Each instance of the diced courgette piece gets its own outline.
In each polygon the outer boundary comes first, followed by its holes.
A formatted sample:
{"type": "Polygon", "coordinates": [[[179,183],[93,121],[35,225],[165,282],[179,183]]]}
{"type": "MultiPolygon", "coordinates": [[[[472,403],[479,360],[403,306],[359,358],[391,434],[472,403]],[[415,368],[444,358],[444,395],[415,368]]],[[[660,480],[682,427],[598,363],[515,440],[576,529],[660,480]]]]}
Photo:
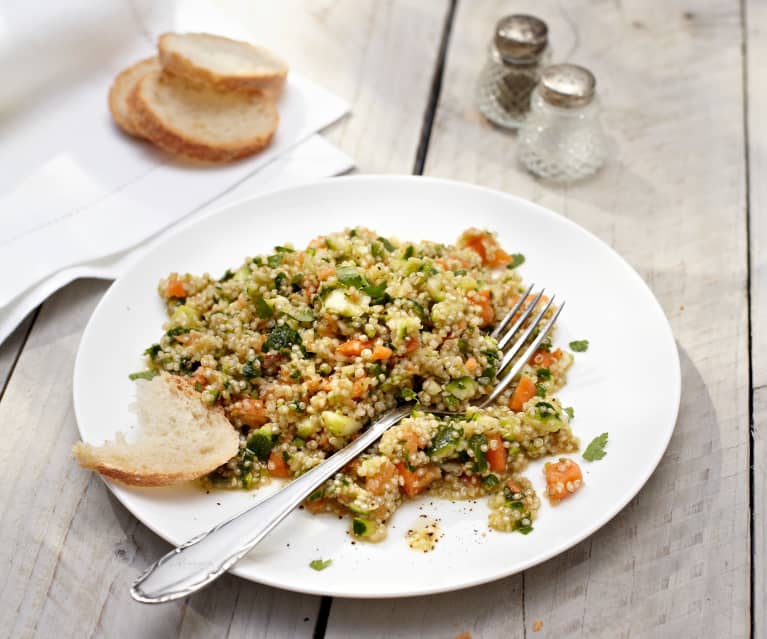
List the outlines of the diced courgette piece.
{"type": "Polygon", "coordinates": [[[486,471],[488,467],[486,451],[481,449],[483,445],[487,449],[487,437],[483,434],[475,434],[470,437],[468,443],[469,448],[474,454],[474,470],[478,472],[482,472],[486,471]]]}
{"type": "Polygon", "coordinates": [[[395,316],[387,319],[386,323],[390,330],[392,342],[396,345],[402,344],[409,335],[417,334],[421,328],[421,321],[417,318],[406,316],[395,316]]]}
{"type": "Polygon", "coordinates": [[[378,523],[361,517],[355,517],[352,521],[352,532],[356,537],[363,538],[369,537],[375,533],[378,527],[378,523]]]}
{"type": "Polygon", "coordinates": [[[200,320],[199,313],[193,308],[185,304],[183,304],[176,307],[170,319],[173,325],[188,328],[196,328],[200,326],[200,320]]]}
{"type": "Polygon", "coordinates": [[[306,438],[317,432],[320,426],[319,420],[315,416],[311,416],[304,419],[297,424],[296,433],[299,437],[306,438]]]}
{"type": "Polygon", "coordinates": [[[429,447],[426,452],[433,460],[441,460],[450,457],[456,450],[458,441],[462,435],[462,429],[454,427],[450,424],[441,426],[433,438],[429,447]]]}
{"type": "Polygon", "coordinates": [[[334,435],[341,437],[347,437],[360,430],[362,424],[353,418],[334,411],[322,411],[321,416],[322,420],[326,428],[334,435]]]}
{"type": "Polygon", "coordinates": [[[364,314],[366,309],[361,304],[357,304],[351,301],[342,289],[335,289],[328,294],[324,301],[324,309],[331,313],[346,317],[357,317],[364,314]]]}
{"type": "Polygon", "coordinates": [[[446,298],[444,286],[438,277],[432,277],[427,280],[425,287],[432,299],[437,302],[443,301],[446,298]]]}
{"type": "Polygon", "coordinates": [[[267,461],[274,445],[271,428],[270,426],[263,426],[251,434],[247,441],[246,447],[261,461],[267,461]]]}
{"type": "Polygon", "coordinates": [[[460,400],[467,400],[473,397],[476,393],[478,385],[475,380],[470,377],[462,377],[445,384],[445,390],[452,395],[460,400]]]}

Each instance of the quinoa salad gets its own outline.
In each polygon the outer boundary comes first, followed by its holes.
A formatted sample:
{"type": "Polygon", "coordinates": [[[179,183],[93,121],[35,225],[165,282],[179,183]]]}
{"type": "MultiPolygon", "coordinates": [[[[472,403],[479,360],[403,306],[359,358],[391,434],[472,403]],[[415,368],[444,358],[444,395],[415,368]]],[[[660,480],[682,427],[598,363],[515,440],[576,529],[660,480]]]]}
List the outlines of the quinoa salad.
{"type": "Polygon", "coordinates": [[[522,475],[530,460],[554,456],[545,468],[548,497],[553,504],[574,493],[583,482],[576,463],[558,456],[576,452],[580,444],[571,429],[572,408],[563,406],[555,394],[564,384],[573,356],[546,338],[513,383],[486,409],[475,407],[496,385],[501,352],[490,332],[527,290],[516,268],[525,258],[504,252],[491,232],[470,228],[453,244],[399,241],[360,227],[315,238],[307,247],[276,246],[271,254],[248,258],[220,276],[171,273],[157,285],[169,315],[161,339],[146,350],[148,377],[161,371],[190,378],[205,403],[220,406],[241,435],[238,454],[202,480],[205,487],[253,490],[275,478],[296,478],[342,448],[385,411],[399,404],[413,403],[412,413],[386,432],[380,440],[314,492],[303,505],[307,511],[348,516],[352,536],[374,542],[386,537],[387,524],[402,502],[423,494],[452,500],[488,497],[488,525],[498,531],[530,533],[542,504],[530,481],[522,475]],[[458,412],[459,417],[436,417],[424,409],[458,412]]]}

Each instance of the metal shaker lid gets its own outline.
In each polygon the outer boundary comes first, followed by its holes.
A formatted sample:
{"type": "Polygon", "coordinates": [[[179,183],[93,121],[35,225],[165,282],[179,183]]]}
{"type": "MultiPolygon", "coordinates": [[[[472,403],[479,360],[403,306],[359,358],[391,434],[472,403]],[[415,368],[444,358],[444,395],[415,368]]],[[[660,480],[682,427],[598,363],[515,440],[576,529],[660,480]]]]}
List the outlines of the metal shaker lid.
{"type": "Polygon", "coordinates": [[[539,92],[542,98],[551,105],[566,108],[574,108],[584,106],[591,102],[595,94],[596,81],[594,75],[586,68],[572,64],[557,64],[546,67],[541,73],[539,92]]]}
{"type": "Polygon", "coordinates": [[[548,28],[545,22],[531,15],[514,14],[501,18],[496,25],[494,40],[495,47],[500,55],[505,61],[514,62],[534,62],[546,48],[548,41],[548,28]]]}

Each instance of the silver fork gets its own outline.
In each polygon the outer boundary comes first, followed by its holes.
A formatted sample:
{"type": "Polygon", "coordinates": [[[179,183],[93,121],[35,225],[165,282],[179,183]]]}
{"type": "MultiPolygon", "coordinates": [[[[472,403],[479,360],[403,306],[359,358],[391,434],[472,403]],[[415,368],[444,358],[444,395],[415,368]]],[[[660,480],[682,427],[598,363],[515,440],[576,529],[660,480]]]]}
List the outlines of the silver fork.
{"type": "MultiPolygon", "coordinates": [[[[372,444],[413,409],[412,404],[388,410],[358,438],[314,468],[292,481],[279,491],[174,549],[150,566],[132,585],[131,594],[135,600],[144,603],[163,603],[188,596],[217,579],[255,546],[291,512],[301,504],[311,493],[372,444]]],[[[549,320],[543,325],[544,316],[554,301],[553,295],[524,329],[520,331],[541,300],[544,290],[540,291],[531,303],[522,308],[533,289],[532,284],[492,333],[504,353],[498,368],[500,378],[495,388],[479,405],[483,407],[494,401],[517,375],[550,331],[564,307],[563,301],[549,320]],[[518,332],[518,336],[511,348],[505,349],[518,332]],[[519,355],[512,367],[508,365],[519,355]]],[[[459,413],[431,411],[437,414],[454,415],[459,413]]]]}

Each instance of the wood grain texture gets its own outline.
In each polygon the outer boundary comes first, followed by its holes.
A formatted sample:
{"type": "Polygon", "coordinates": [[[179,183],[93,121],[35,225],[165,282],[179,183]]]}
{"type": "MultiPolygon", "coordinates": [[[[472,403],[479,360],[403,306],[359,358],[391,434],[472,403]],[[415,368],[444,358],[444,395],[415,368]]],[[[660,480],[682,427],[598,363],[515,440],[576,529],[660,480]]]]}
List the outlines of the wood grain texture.
{"type": "MultiPolygon", "coordinates": [[[[88,317],[108,285],[96,282],[77,282],[59,292],[45,304],[0,401],[0,422],[5,430],[0,450],[4,479],[0,492],[3,525],[0,534],[0,562],[12,568],[0,577],[0,628],[14,637],[278,637],[309,637],[313,634],[321,598],[293,594],[228,576],[186,601],[155,607],[140,606],[129,599],[128,586],[142,570],[170,547],[139,523],[109,493],[100,480],[76,466],[68,452],[77,435],[71,404],[71,371],[79,339],[88,317]]],[[[415,157],[447,2],[418,3],[414,0],[380,3],[368,0],[341,3],[296,1],[281,3],[219,2],[247,28],[279,39],[279,49],[295,68],[350,101],[353,114],[334,127],[329,136],[367,172],[409,172],[415,157]]],[[[0,382],[12,368],[27,328],[22,327],[0,352],[0,382]]]]}
{"type": "Polygon", "coordinates": [[[214,635],[233,637],[311,637],[319,604],[318,598],[293,594],[229,577],[188,601],[150,608],[131,601],[128,588],[137,575],[170,547],[134,519],[107,491],[99,478],[75,465],[69,450],[78,437],[71,402],[71,373],[80,335],[94,307],[109,284],[88,280],[70,285],[52,297],[43,308],[9,382],[0,409],[4,437],[0,445],[2,524],[0,535],[0,564],[9,568],[0,577],[0,625],[12,637],[206,637],[214,635]]]}
{"type": "Polygon", "coordinates": [[[34,310],[14,331],[4,342],[0,343],[0,399],[2,396],[3,390],[11,373],[28,334],[33,320],[34,310]]]}
{"type": "Polygon", "coordinates": [[[767,185],[763,177],[767,174],[767,4],[758,0],[747,0],[745,4],[748,156],[749,164],[749,192],[751,295],[751,362],[753,394],[752,403],[753,531],[753,608],[754,636],[760,638],[767,637],[767,518],[767,236],[767,185]]]}
{"type": "MultiPolygon", "coordinates": [[[[741,18],[737,3],[721,1],[647,3],[639,1],[500,2],[460,1],[448,51],[446,72],[426,164],[426,174],[449,177],[499,188],[544,204],[588,228],[624,255],[653,289],[670,320],[679,345],[683,379],[683,398],[675,435],[657,471],[639,495],[605,528],[568,552],[524,574],[491,585],[440,597],[438,605],[450,622],[435,614],[425,636],[451,637],[455,611],[464,611],[463,626],[471,627],[474,638],[507,636],[510,631],[538,637],[745,637],[749,631],[748,392],[747,274],[741,18]],[[472,92],[496,18],[506,13],[526,11],[543,16],[551,25],[555,60],[571,48],[570,60],[594,70],[604,106],[604,121],[612,142],[611,162],[600,174],[573,186],[552,186],[538,181],[519,168],[514,157],[515,136],[488,125],[477,113],[472,92]],[[499,588],[510,595],[488,615],[463,606],[464,600],[492,601],[499,588]],[[560,50],[555,33],[572,34],[578,35],[560,50]],[[530,634],[534,620],[545,622],[540,634],[530,634]]],[[[364,607],[365,618],[399,620],[415,614],[412,602],[371,602],[364,607]]],[[[347,622],[355,603],[334,601],[327,637],[353,637],[353,626],[347,622]]],[[[377,626],[370,636],[386,636],[377,626]]]]}
{"type": "Polygon", "coordinates": [[[275,49],[298,71],[352,103],[352,113],[325,131],[326,137],[352,156],[359,171],[367,173],[401,173],[410,171],[421,134],[422,122],[438,51],[444,18],[448,9],[448,0],[398,0],[394,1],[324,0],[308,2],[304,0],[256,3],[239,0],[220,1],[259,41],[275,49]]]}

